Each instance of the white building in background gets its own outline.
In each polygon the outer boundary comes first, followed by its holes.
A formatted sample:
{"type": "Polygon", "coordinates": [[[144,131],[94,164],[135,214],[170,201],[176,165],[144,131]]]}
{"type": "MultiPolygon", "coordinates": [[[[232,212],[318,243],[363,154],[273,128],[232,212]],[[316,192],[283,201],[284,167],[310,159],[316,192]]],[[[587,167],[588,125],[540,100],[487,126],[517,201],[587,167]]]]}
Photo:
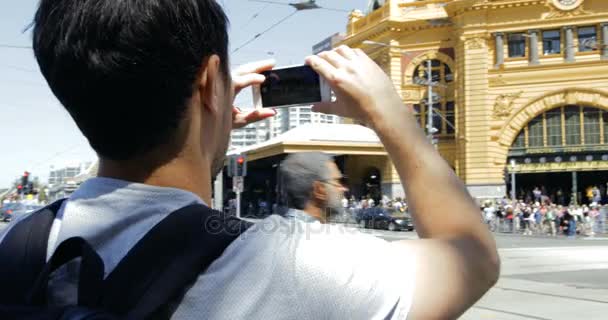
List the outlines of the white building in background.
{"type": "Polygon", "coordinates": [[[69,164],[64,167],[57,169],[51,168],[48,181],[48,197],[50,201],[68,197],[78,188],[79,184],[83,181],[82,177],[87,176],[95,176],[99,162],[83,162],[81,163],[77,163],[69,164]]]}
{"type": "Polygon", "coordinates": [[[272,138],[280,135],[290,130],[305,124],[341,124],[340,117],[332,115],[328,115],[317,113],[311,111],[311,106],[307,105],[308,106],[303,106],[280,109],[275,117],[268,120],[269,124],[270,133],[269,137],[272,138]]]}
{"type": "Polygon", "coordinates": [[[332,115],[328,115],[317,113],[311,111],[311,106],[299,106],[301,107],[278,108],[277,113],[274,117],[248,126],[244,128],[234,130],[231,134],[231,140],[230,149],[232,149],[259,144],[284,133],[299,126],[307,124],[337,124],[341,123],[340,117],[332,115]]]}
{"type": "Polygon", "coordinates": [[[231,140],[230,149],[234,148],[238,148],[252,145],[263,142],[269,139],[269,121],[268,120],[255,123],[243,128],[233,130],[231,134],[231,140]]]}
{"type": "Polygon", "coordinates": [[[89,168],[94,163],[90,162],[83,162],[81,163],[76,163],[68,164],[61,168],[57,169],[51,167],[48,180],[48,186],[60,185],[72,179],[89,168]]]}

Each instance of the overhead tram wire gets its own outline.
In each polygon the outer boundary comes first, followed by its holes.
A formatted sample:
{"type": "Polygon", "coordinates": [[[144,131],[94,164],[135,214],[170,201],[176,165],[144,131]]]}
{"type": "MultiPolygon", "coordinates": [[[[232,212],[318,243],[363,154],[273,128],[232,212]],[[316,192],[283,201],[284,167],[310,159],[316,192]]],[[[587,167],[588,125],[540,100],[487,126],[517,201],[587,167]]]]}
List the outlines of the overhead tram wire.
{"type": "Polygon", "coordinates": [[[32,49],[32,47],[30,46],[15,45],[5,44],[0,44],[0,48],[15,49],[32,49]]]}
{"type": "Polygon", "coordinates": [[[262,14],[270,5],[268,2],[264,7],[253,15],[240,29],[243,30],[251,24],[251,22],[252,22],[262,14]]]}
{"type": "Polygon", "coordinates": [[[261,32],[257,34],[252,38],[247,41],[232,51],[232,53],[236,53],[238,51],[251,43],[266,33],[270,31],[291,17],[297,13],[298,11],[296,10],[291,13],[282,19],[272,25],[268,28],[261,32]]]}
{"type": "Polygon", "coordinates": [[[287,3],[275,1],[263,0],[248,0],[251,2],[256,2],[272,4],[279,5],[290,6],[295,8],[299,11],[315,9],[320,9],[338,12],[344,12],[348,13],[352,11],[347,10],[334,8],[330,8],[322,6],[317,5],[315,0],[306,0],[298,2],[292,3],[287,3]]]}

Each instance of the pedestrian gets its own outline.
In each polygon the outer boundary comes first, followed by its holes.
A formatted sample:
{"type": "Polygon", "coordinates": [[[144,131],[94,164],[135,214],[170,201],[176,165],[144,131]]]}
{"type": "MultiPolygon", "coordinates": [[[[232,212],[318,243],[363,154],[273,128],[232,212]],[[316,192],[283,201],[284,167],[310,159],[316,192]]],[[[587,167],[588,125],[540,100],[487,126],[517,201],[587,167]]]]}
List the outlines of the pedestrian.
{"type": "Polygon", "coordinates": [[[546,214],[545,217],[546,224],[548,225],[551,236],[555,237],[557,233],[556,226],[556,221],[555,221],[557,217],[556,213],[557,209],[555,204],[551,204],[549,209],[548,209],[546,214]]]}
{"type": "Polygon", "coordinates": [[[511,205],[507,205],[506,208],[506,220],[509,230],[508,232],[514,233],[514,211],[512,206],[511,205]]]}
{"type": "Polygon", "coordinates": [[[575,237],[576,235],[576,217],[570,212],[573,212],[574,208],[570,206],[570,208],[564,211],[563,219],[564,227],[565,231],[566,229],[566,235],[569,237],[575,237]]]}
{"type": "Polygon", "coordinates": [[[593,194],[592,201],[592,202],[599,203],[601,203],[602,198],[600,190],[597,186],[594,186],[592,190],[592,196],[593,194]]]}
{"type": "Polygon", "coordinates": [[[523,212],[522,206],[519,202],[518,204],[514,210],[513,225],[514,225],[513,232],[514,233],[519,233],[521,229],[522,218],[523,212]]]}
{"type": "Polygon", "coordinates": [[[606,218],[608,210],[608,204],[603,206],[599,205],[598,206],[598,215],[596,221],[596,233],[605,233],[606,231],[605,227],[606,223],[606,218]]]}
{"type": "MultiPolygon", "coordinates": [[[[420,239],[391,243],[362,232],[347,235],[335,229],[341,226],[321,225],[328,231],[312,233],[282,232],[295,221],[274,214],[254,225],[210,211],[212,180],[223,167],[231,130],[276,114],[271,108],[246,112],[233,107],[236,93],[266,80],[260,73],[273,67],[271,63],[250,64],[230,74],[227,20],[220,5],[212,0],[154,1],[69,1],[41,0],[33,24],[33,48],[43,76],[100,158],[98,176],[85,182],[58,208],[51,206],[40,212],[58,213],[51,223],[44,257],[60,263],[56,249],[82,243],[87,257],[96,257],[93,273],[80,273],[80,259],[61,265],[40,295],[16,297],[29,288],[7,292],[7,283],[26,278],[34,280],[43,269],[32,264],[11,271],[0,289],[2,296],[21,301],[47,301],[49,306],[63,306],[83,302],[86,307],[128,318],[123,308],[102,307],[98,301],[116,301],[122,306],[121,292],[145,288],[144,294],[127,298],[165,299],[152,307],[150,314],[177,319],[456,319],[497,283],[500,259],[492,236],[477,216],[477,209],[466,187],[427,139],[410,108],[405,107],[390,78],[361,50],[343,46],[306,58],[306,63],[328,82],[336,96],[335,102],[315,105],[313,111],[333,114],[367,124],[380,138],[406,190],[420,239]],[[163,242],[153,250],[143,250],[146,259],[135,261],[140,268],[118,283],[118,296],[96,298],[105,291],[76,292],[74,285],[105,284],[124,258],[139,252],[138,240],[177,218],[172,212],[192,214],[200,224],[180,224],[178,228],[164,228],[164,239],[172,242],[198,238],[198,233],[184,233],[185,228],[207,234],[206,242],[175,247],[163,242]],[[170,279],[181,276],[163,256],[155,254],[160,250],[168,254],[212,249],[216,258],[208,267],[200,268],[193,262],[190,266],[195,272],[184,285],[168,292],[159,289],[174,284],[167,280],[154,289],[149,282],[132,282],[141,274],[162,274],[170,279]],[[216,251],[216,232],[235,240],[216,251]],[[213,216],[218,224],[206,224],[203,213],[213,216]]],[[[39,216],[40,211],[6,229],[0,237],[0,255],[19,259],[25,248],[17,241],[23,229],[39,231],[28,223],[39,216]]],[[[314,184],[312,194],[301,195],[324,203],[314,203],[318,209],[329,204],[328,188],[339,183],[336,175],[314,184]]],[[[0,268],[10,266],[4,259],[0,268]]]]}
{"type": "Polygon", "coordinates": [[[523,211],[524,231],[523,235],[532,235],[534,228],[534,217],[532,211],[533,207],[525,207],[523,211]]]}
{"type": "Polygon", "coordinates": [[[344,192],[349,191],[342,185],[342,175],[331,157],[319,152],[295,153],[289,156],[281,163],[280,172],[282,179],[282,192],[286,197],[286,206],[290,209],[285,216],[305,222],[312,222],[327,223],[330,219],[330,215],[342,213],[343,207],[341,200],[344,196],[344,192]]]}
{"type": "Polygon", "coordinates": [[[534,202],[541,202],[542,198],[542,191],[537,187],[535,187],[532,193],[533,193],[534,198],[534,202]]]}
{"type": "Polygon", "coordinates": [[[484,220],[486,224],[491,231],[496,231],[496,226],[495,222],[496,214],[496,210],[493,205],[491,201],[487,200],[484,204],[483,212],[484,220]]]}

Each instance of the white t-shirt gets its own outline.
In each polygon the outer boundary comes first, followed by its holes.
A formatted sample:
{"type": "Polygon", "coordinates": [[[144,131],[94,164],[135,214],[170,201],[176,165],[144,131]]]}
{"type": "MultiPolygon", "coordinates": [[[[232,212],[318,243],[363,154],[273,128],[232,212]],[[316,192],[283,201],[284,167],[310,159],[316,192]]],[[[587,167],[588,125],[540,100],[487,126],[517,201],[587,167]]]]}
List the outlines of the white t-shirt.
{"type": "Polygon", "coordinates": [[[493,207],[487,207],[483,209],[484,212],[484,216],[486,220],[490,220],[494,219],[495,215],[495,208],[493,207]]]}
{"type": "Polygon", "coordinates": [[[344,197],[341,201],[342,203],[342,207],[344,208],[348,208],[348,204],[349,204],[348,200],[345,198],[344,197]]]}
{"type": "MultiPolygon", "coordinates": [[[[405,319],[410,308],[415,281],[415,257],[399,246],[349,228],[332,225],[305,222],[273,215],[251,227],[231,244],[187,292],[174,314],[172,319],[405,319]]],[[[134,244],[148,231],[171,212],[189,204],[203,202],[196,195],[182,190],[157,187],[104,178],[94,178],[84,183],[63,205],[51,230],[48,253],[49,257],[61,241],[76,235],[82,236],[90,242],[103,259],[106,277],[134,244]]],[[[77,274],[70,273],[71,267],[57,271],[51,281],[49,299],[54,305],[75,303],[77,274]]]]}

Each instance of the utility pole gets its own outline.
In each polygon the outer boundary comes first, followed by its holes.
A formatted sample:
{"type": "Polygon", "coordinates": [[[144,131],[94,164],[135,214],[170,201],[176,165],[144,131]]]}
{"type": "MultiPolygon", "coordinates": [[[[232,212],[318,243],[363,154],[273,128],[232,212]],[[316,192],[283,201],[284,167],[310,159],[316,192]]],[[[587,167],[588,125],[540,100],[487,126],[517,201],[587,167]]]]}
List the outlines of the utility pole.
{"type": "Polygon", "coordinates": [[[427,109],[427,134],[430,142],[434,145],[433,132],[433,97],[432,68],[432,60],[429,59],[427,62],[427,82],[428,86],[427,109]]]}
{"type": "Polygon", "coordinates": [[[511,198],[514,203],[517,199],[516,198],[516,178],[515,173],[516,163],[515,159],[511,159],[510,163],[511,165],[511,198]]]}

